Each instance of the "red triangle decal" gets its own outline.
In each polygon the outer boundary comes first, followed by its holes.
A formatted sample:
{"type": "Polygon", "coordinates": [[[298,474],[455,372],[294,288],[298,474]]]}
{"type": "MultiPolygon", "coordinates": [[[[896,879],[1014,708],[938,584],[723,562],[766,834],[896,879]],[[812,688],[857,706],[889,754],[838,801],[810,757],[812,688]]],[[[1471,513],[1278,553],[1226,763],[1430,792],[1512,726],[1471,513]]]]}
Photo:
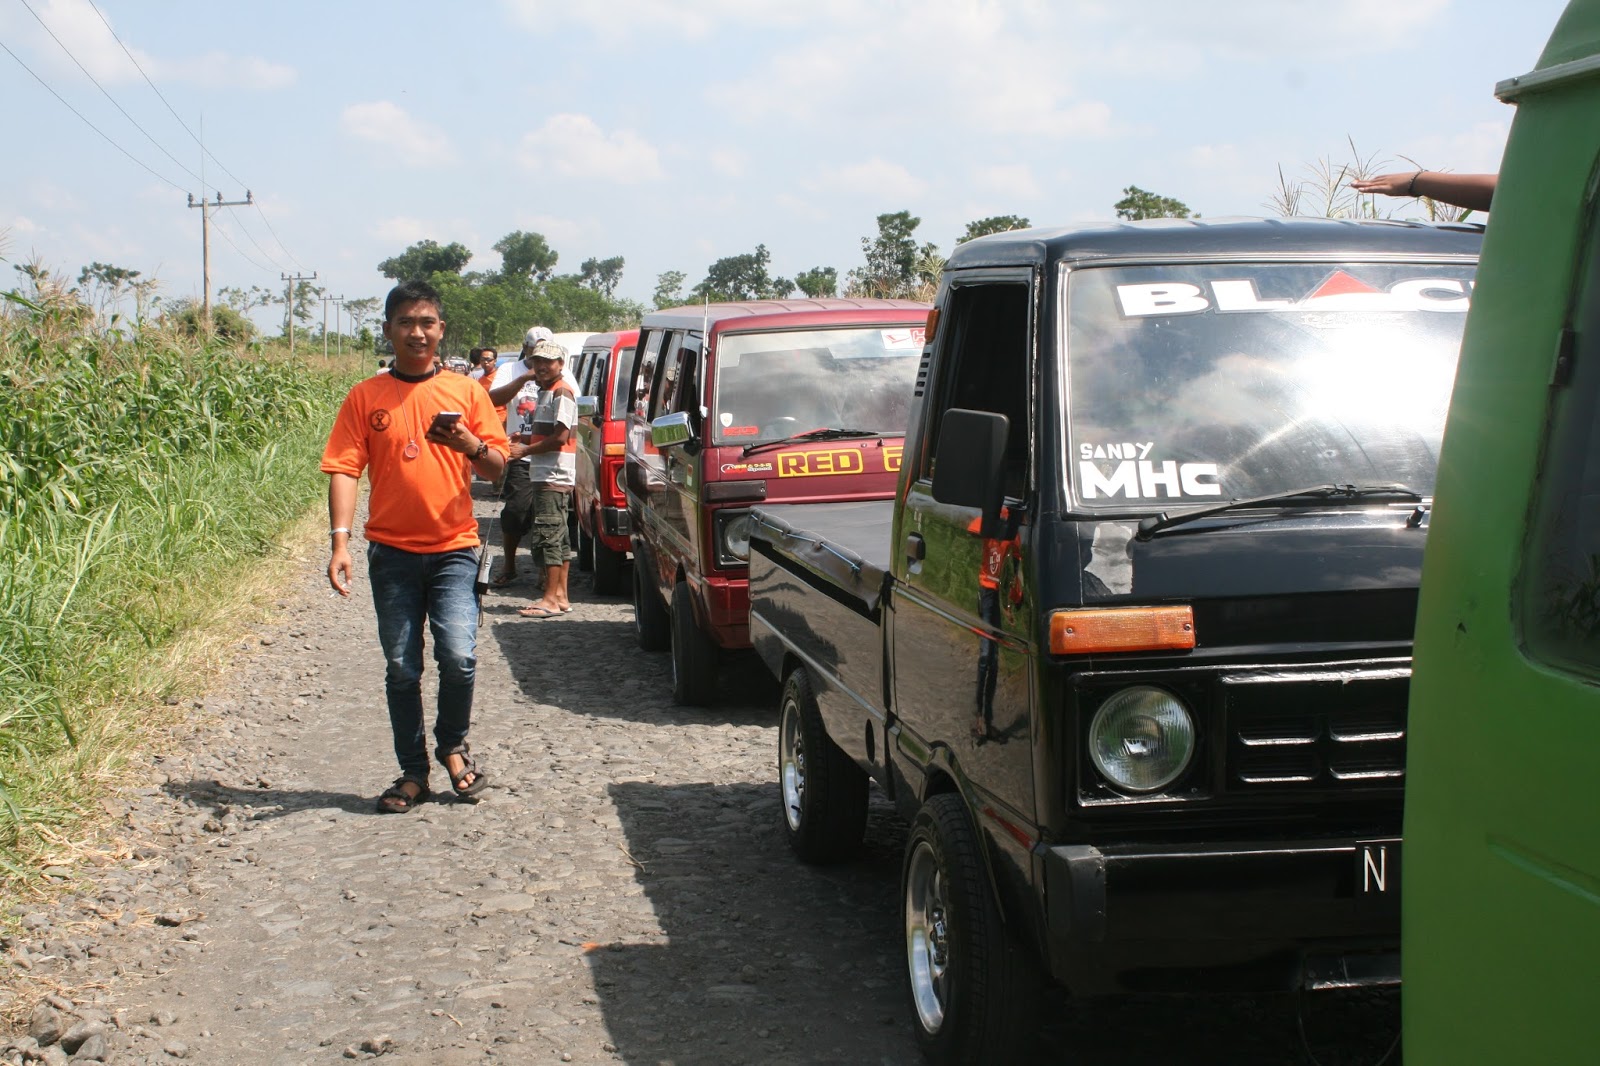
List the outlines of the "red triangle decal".
{"type": "Polygon", "coordinates": [[[1341,270],[1337,270],[1331,275],[1315,290],[1305,298],[1311,300],[1325,297],[1358,294],[1374,294],[1381,291],[1341,270]]]}

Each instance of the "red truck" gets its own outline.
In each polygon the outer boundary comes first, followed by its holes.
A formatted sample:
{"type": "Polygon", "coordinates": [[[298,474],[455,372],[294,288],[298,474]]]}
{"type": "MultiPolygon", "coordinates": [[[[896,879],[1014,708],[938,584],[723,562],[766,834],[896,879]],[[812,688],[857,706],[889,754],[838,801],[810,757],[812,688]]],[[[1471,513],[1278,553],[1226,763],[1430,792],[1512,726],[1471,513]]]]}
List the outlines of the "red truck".
{"type": "Polygon", "coordinates": [[[578,355],[579,399],[578,447],[575,502],[578,530],[577,548],[579,570],[593,571],[594,591],[601,595],[615,595],[623,591],[625,579],[624,565],[630,551],[631,526],[623,486],[625,438],[638,329],[591,335],[578,355]]]}
{"type": "Polygon", "coordinates": [[[633,588],[636,637],[642,649],[672,652],[674,700],[702,706],[714,698],[721,652],[750,647],[748,583],[750,507],[758,503],[878,500],[893,497],[930,304],[909,301],[835,298],[707,304],[659,310],[646,316],[640,329],[627,428],[624,478],[634,557],[633,588]]]}

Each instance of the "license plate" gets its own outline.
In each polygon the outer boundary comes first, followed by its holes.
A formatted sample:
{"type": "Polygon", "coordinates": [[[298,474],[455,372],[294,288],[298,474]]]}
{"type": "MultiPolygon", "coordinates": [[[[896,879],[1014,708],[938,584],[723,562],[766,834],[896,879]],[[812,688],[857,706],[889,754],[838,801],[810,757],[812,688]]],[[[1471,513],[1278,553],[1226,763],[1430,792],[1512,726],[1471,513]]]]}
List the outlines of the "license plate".
{"type": "Polygon", "coordinates": [[[1358,842],[1355,851],[1354,897],[1359,910],[1386,910],[1399,905],[1400,893],[1400,869],[1401,849],[1399,840],[1358,842]]]}

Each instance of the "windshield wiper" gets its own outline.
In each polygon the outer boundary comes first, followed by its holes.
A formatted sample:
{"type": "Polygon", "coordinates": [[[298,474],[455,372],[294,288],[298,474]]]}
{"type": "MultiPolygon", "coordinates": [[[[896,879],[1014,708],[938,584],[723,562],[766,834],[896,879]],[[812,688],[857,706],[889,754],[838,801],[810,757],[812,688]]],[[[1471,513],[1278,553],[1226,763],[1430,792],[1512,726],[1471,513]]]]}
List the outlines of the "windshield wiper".
{"type": "Polygon", "coordinates": [[[788,436],[777,440],[750,444],[743,448],[742,455],[747,456],[755,452],[792,443],[839,439],[882,436],[879,432],[852,428],[820,428],[788,436]]]}
{"type": "Polygon", "coordinates": [[[1375,498],[1390,498],[1422,503],[1424,496],[1405,486],[1396,484],[1382,485],[1324,484],[1285,492],[1236,500],[1175,514],[1164,513],[1140,520],[1136,540],[1148,540],[1157,532],[1209,516],[1236,510],[1270,506],[1312,506],[1322,503],[1353,503],[1375,498]]]}

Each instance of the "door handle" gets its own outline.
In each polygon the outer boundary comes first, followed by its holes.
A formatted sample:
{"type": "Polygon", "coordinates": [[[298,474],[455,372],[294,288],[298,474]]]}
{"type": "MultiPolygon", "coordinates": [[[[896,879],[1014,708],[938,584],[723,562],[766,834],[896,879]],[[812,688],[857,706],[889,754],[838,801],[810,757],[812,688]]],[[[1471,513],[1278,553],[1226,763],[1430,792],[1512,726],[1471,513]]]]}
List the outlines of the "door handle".
{"type": "Polygon", "coordinates": [[[907,558],[912,561],[922,561],[925,557],[925,541],[921,534],[912,533],[907,536],[905,544],[905,550],[907,558]]]}

